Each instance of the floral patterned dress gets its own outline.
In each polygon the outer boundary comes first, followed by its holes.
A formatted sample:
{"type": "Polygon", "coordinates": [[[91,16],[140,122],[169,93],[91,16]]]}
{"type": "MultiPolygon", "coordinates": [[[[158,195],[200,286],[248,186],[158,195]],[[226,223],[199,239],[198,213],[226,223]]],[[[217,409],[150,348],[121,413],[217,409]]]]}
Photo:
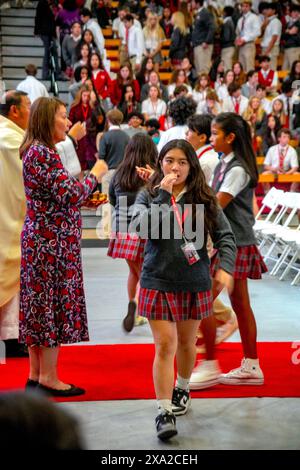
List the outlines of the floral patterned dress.
{"type": "Polygon", "coordinates": [[[41,144],[34,144],[23,154],[23,174],[27,206],[27,212],[21,236],[21,281],[20,304],[20,341],[30,346],[55,347],[62,343],[72,343],[89,340],[83,281],[81,255],[81,216],[80,207],[97,185],[97,178],[90,174],[80,183],[65,170],[57,152],[41,144]]]}

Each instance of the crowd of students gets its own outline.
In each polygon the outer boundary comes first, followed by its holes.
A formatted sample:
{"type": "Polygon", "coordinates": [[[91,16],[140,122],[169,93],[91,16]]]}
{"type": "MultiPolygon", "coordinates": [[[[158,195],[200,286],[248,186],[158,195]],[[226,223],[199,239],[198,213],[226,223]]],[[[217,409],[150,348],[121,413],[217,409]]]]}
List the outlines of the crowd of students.
{"type": "MultiPolygon", "coordinates": [[[[132,330],[137,312],[149,321],[155,344],[153,376],[159,412],[156,421],[157,436],[164,441],[177,434],[176,417],[185,414],[191,405],[190,389],[200,389],[218,384],[264,384],[264,375],[259,363],[256,345],[256,324],[249,297],[247,279],[259,279],[267,269],[258,250],[252,227],[254,223],[253,206],[258,177],[256,158],[262,151],[266,154],[265,171],[275,173],[298,171],[297,153],[289,144],[290,137],[297,138],[297,117],[298,91],[291,85],[299,76],[300,59],[297,39],[300,28],[298,6],[281,5],[285,10],[278,20],[275,4],[255,4],[258,14],[251,11],[251,1],[242,0],[240,17],[238,5],[224,8],[224,21],[219,26],[219,41],[214,40],[220,18],[215,7],[204,8],[202,0],[189,2],[170,2],[148,1],[143,10],[138,2],[122,2],[115,21],[108,3],[93,4],[99,23],[85,6],[80,12],[80,22],[72,23],[71,36],[64,35],[61,48],[68,51],[61,68],[66,75],[75,77],[69,92],[76,99],[70,101],[69,120],[63,103],[53,100],[52,122],[65,135],[70,124],[86,123],[85,136],[76,144],[82,172],[87,172],[82,184],[67,175],[56,153],[57,134],[52,136],[50,153],[46,147],[47,161],[54,158],[61,180],[53,192],[49,181],[56,176],[50,162],[46,169],[49,194],[60,204],[60,186],[68,199],[74,187],[80,196],[69,200],[66,210],[77,214],[81,200],[96,188],[98,178],[115,209],[113,233],[106,227],[110,240],[108,255],[114,258],[124,258],[129,266],[128,287],[128,311],[123,322],[126,331],[132,330]],[[223,287],[228,288],[233,313],[237,315],[243,350],[241,366],[223,375],[215,358],[216,328],[215,301],[223,287]],[[110,73],[101,28],[112,23],[113,32],[120,37],[120,69],[115,79],[110,73]],[[161,47],[165,37],[171,37],[170,58],[174,69],[168,87],[161,83],[159,73],[162,62],[161,47]],[[289,75],[279,90],[277,71],[269,67],[277,62],[280,37],[291,36],[284,43],[284,59],[289,75]],[[205,360],[194,368],[196,355],[195,337],[202,335],[206,354],[205,360]],[[197,220],[203,220],[203,240],[199,247],[197,236],[187,237],[189,223],[195,230],[197,220]],[[260,70],[255,69],[255,41],[262,32],[260,70]],[[167,239],[162,234],[165,219],[171,219],[171,233],[167,239]],[[125,197],[132,210],[122,213],[121,200],[125,197]],[[177,379],[174,387],[174,356],[177,360],[177,379]],[[213,53],[219,44],[221,54],[214,58],[213,53]],[[204,205],[205,213],[199,215],[199,205],[204,205]],[[152,235],[156,228],[159,236],[152,235]]],[[[39,320],[35,322],[34,336],[31,328],[32,314],[24,303],[32,295],[30,263],[23,263],[21,288],[22,310],[21,329],[22,339],[31,349],[31,384],[54,394],[83,394],[84,390],[64,384],[55,376],[54,383],[39,382],[39,370],[33,347],[45,347],[45,337],[40,343],[39,320]]],[[[61,334],[68,320],[62,317],[53,345],[58,348],[61,342],[74,342],[87,337],[85,308],[81,308],[82,322],[65,337],[61,334]]],[[[38,164],[41,156],[32,139],[23,151],[23,164],[30,165],[32,154],[38,164]]],[[[31,111],[38,116],[42,108],[51,106],[45,97],[31,111]]],[[[25,239],[29,231],[23,230],[23,260],[31,254],[25,239]]],[[[32,117],[30,128],[33,136],[36,131],[32,117]]],[[[28,167],[28,182],[32,183],[32,173],[28,167]]],[[[49,325],[53,321],[52,312],[48,312],[49,325]]],[[[79,230],[75,241],[78,249],[79,230]]],[[[49,277],[47,290],[52,282],[49,277]]]]}

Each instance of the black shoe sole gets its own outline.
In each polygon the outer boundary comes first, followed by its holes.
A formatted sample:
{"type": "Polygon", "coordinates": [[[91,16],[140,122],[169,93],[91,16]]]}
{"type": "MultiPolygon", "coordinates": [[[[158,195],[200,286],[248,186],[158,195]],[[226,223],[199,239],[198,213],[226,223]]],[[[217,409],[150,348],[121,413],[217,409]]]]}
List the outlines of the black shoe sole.
{"type": "Polygon", "coordinates": [[[130,301],[128,305],[128,311],[126,316],[123,321],[123,327],[126,332],[131,332],[134,327],[135,317],[136,307],[137,307],[135,302],[131,301],[130,301]]]}
{"type": "Polygon", "coordinates": [[[165,431],[160,434],[157,434],[157,436],[160,440],[165,441],[173,437],[178,434],[178,433],[177,429],[170,429],[165,431]]]}

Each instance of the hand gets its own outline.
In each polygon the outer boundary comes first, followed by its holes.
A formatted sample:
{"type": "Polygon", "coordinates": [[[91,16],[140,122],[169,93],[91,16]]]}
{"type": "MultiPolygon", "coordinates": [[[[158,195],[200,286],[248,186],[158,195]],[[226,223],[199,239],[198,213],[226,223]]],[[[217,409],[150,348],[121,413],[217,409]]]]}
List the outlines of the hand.
{"type": "Polygon", "coordinates": [[[85,123],[82,123],[79,121],[73,125],[69,131],[68,135],[70,135],[76,142],[83,138],[86,134],[86,128],[85,123]]]}
{"type": "Polygon", "coordinates": [[[98,159],[92,169],[90,173],[94,175],[98,180],[98,182],[100,182],[102,178],[108,171],[108,167],[105,161],[103,160],[98,159]]]}
{"type": "Polygon", "coordinates": [[[136,166],[136,170],[139,177],[144,181],[148,182],[153,174],[154,172],[154,171],[147,163],[146,167],[140,167],[136,166]]]}
{"type": "Polygon", "coordinates": [[[215,281],[220,289],[220,293],[224,286],[228,291],[230,293],[232,292],[234,285],[234,283],[233,276],[228,273],[222,269],[218,269],[214,278],[215,281]]]}
{"type": "Polygon", "coordinates": [[[177,175],[174,173],[170,173],[163,178],[160,184],[160,188],[172,194],[173,188],[174,183],[177,181],[177,175]]]}

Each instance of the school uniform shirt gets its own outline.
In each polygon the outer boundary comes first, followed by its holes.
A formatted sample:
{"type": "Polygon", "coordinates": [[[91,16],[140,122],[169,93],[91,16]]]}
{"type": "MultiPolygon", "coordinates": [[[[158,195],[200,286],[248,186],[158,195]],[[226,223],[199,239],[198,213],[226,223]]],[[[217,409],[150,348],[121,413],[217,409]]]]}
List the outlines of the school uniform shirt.
{"type": "Polygon", "coordinates": [[[224,157],[222,157],[214,172],[211,185],[216,193],[221,192],[230,194],[233,198],[227,206],[223,209],[224,213],[228,220],[234,233],[237,247],[248,246],[256,244],[256,240],[253,228],[255,221],[253,213],[253,199],[254,189],[249,187],[250,178],[235,156],[233,152],[224,157]]]}
{"type": "Polygon", "coordinates": [[[48,91],[47,90],[43,83],[42,83],[33,76],[27,76],[27,78],[19,83],[16,89],[19,91],[23,91],[23,92],[27,93],[28,96],[30,100],[31,104],[38,98],[41,97],[49,97],[48,91]]]}
{"type": "Polygon", "coordinates": [[[215,169],[219,162],[219,158],[217,152],[215,152],[211,145],[204,145],[196,151],[197,156],[199,160],[200,165],[203,172],[204,173],[207,184],[209,184],[215,169]]]}
{"type": "Polygon", "coordinates": [[[261,105],[264,110],[267,114],[271,114],[272,110],[272,101],[268,100],[267,98],[263,98],[261,101],[261,105]]]}
{"type": "Polygon", "coordinates": [[[177,125],[167,130],[161,134],[161,137],[159,142],[157,146],[158,152],[160,152],[164,145],[168,143],[170,141],[176,139],[186,139],[186,134],[188,127],[187,125],[177,125]]]}
{"type": "Polygon", "coordinates": [[[224,85],[218,86],[216,89],[215,87],[216,91],[218,97],[221,102],[224,102],[225,99],[229,97],[229,93],[228,90],[227,85],[223,84],[224,85]]]}
{"type": "Polygon", "coordinates": [[[241,38],[245,40],[245,43],[253,42],[260,36],[261,32],[261,27],[260,22],[258,16],[250,11],[245,15],[242,16],[238,21],[236,29],[236,35],[241,38]]]}
{"type": "Polygon", "coordinates": [[[238,114],[242,116],[243,114],[246,110],[248,106],[249,100],[245,97],[242,94],[237,101],[234,97],[230,96],[224,100],[222,107],[223,112],[232,112],[238,114]]]}
{"type": "Polygon", "coordinates": [[[278,36],[274,45],[274,46],[278,46],[279,45],[282,31],[282,24],[280,20],[278,19],[277,15],[273,15],[273,16],[269,18],[269,21],[267,26],[265,29],[263,37],[261,41],[261,45],[263,48],[267,48],[272,40],[273,36],[278,36]]]}
{"type": "Polygon", "coordinates": [[[283,148],[279,144],[271,147],[268,151],[264,161],[264,165],[272,166],[273,167],[278,168],[280,164],[280,154],[283,150],[284,159],[283,166],[283,170],[286,172],[293,168],[298,168],[299,164],[298,163],[298,158],[296,150],[292,146],[288,145],[287,147],[283,148]]]}
{"type": "Polygon", "coordinates": [[[162,100],[158,98],[157,102],[153,103],[149,97],[148,99],[143,101],[142,104],[142,108],[141,110],[142,114],[147,114],[148,118],[151,119],[157,119],[157,120],[162,116],[166,114],[167,107],[166,103],[162,100]]]}
{"type": "Polygon", "coordinates": [[[130,140],[127,134],[117,126],[110,126],[109,130],[104,133],[100,141],[99,154],[99,158],[104,160],[107,163],[109,170],[117,168],[119,164],[123,159],[126,147],[130,140]]]}
{"type": "MultiPolygon", "coordinates": [[[[201,260],[189,266],[181,247],[183,241],[174,212],[171,208],[171,194],[163,189],[157,190],[157,194],[154,198],[144,188],[137,196],[133,211],[131,229],[147,240],[140,283],[142,288],[151,289],[168,292],[202,292],[211,289],[211,281],[209,268],[210,264],[206,248],[207,236],[203,237],[203,243],[201,248],[196,247],[201,260]],[[170,222],[170,236],[162,237],[162,224],[170,222]],[[157,238],[156,228],[160,232],[157,238]]],[[[221,261],[221,268],[231,274],[234,270],[236,251],[234,237],[229,224],[221,209],[219,209],[216,220],[216,229],[210,234],[215,247],[219,250],[221,261]]],[[[177,196],[176,202],[180,207],[182,215],[184,213],[185,195],[184,190],[179,200],[177,196]]],[[[196,243],[195,239],[191,240],[196,243]]]]}
{"type": "Polygon", "coordinates": [[[136,58],[136,64],[141,64],[144,50],[145,49],[144,42],[144,38],[142,30],[138,27],[134,25],[130,28],[129,27],[128,36],[128,40],[126,43],[126,31],[122,40],[122,44],[127,46],[128,54],[129,58],[136,58]]]}
{"type": "MultiPolygon", "coordinates": [[[[168,85],[168,91],[169,97],[173,96],[174,92],[174,91],[177,86],[175,83],[171,83],[173,84],[168,85]]],[[[188,94],[192,94],[193,90],[192,90],[191,86],[185,83],[183,84],[188,90],[188,94]]]]}

